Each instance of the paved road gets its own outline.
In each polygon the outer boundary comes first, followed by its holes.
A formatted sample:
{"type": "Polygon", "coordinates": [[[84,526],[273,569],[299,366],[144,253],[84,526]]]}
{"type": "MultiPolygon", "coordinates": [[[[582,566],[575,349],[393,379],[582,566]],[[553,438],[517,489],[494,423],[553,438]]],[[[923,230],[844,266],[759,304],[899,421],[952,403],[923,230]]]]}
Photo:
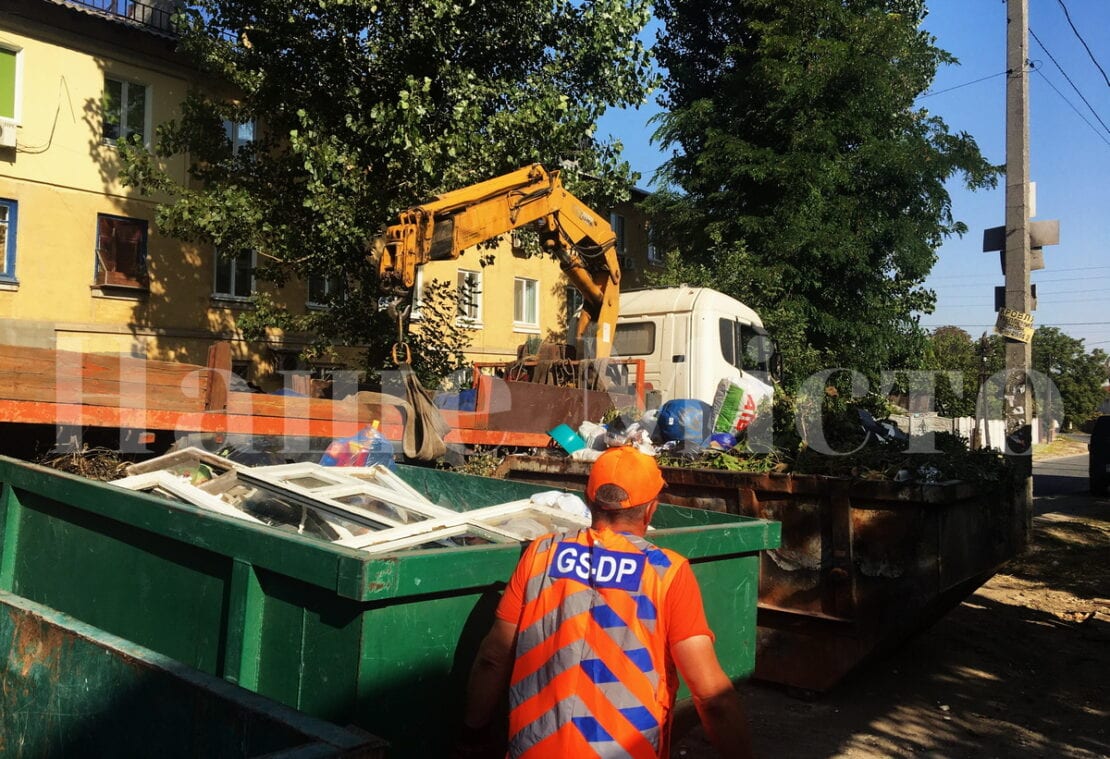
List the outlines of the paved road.
{"type": "Polygon", "coordinates": [[[1090,496],[1088,478],[1088,458],[1085,454],[1035,461],[1033,466],[1034,512],[1038,515],[1055,513],[1073,516],[1087,516],[1106,515],[1105,507],[1110,501],[1108,495],[1090,496]]]}

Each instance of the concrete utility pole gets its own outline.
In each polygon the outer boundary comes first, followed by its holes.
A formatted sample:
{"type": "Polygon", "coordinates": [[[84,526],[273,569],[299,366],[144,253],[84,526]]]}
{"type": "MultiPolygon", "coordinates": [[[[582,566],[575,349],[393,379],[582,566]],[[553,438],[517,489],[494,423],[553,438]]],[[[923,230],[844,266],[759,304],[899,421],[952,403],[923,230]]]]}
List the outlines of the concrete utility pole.
{"type": "Polygon", "coordinates": [[[1005,310],[1002,314],[1019,323],[1014,325],[1024,332],[1020,339],[1004,336],[1007,379],[1004,394],[1004,414],[1006,426],[1006,451],[1017,455],[1012,457],[1018,475],[1025,474],[1025,486],[1018,491],[1019,498],[1024,492],[1026,523],[1031,526],[1032,508],[1031,447],[1032,397],[1028,372],[1031,367],[1032,294],[1030,285],[1031,251],[1029,221],[1030,156],[1029,152],[1028,9],[1028,0],[1008,0],[1006,121],[1005,262],[1005,310]]]}

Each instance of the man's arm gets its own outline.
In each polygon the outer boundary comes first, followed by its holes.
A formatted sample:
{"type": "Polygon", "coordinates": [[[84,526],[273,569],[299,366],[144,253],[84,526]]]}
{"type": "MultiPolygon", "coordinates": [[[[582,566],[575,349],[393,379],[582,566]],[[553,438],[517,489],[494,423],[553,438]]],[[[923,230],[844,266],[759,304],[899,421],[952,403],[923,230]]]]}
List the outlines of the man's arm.
{"type": "Polygon", "coordinates": [[[695,706],[707,735],[722,757],[729,759],[749,759],[753,756],[747,715],[742,703],[731,682],[721,667],[715,653],[712,639],[706,635],[695,635],[672,645],[672,654],[678,669],[691,692],[695,706]]]}
{"type": "Polygon", "coordinates": [[[513,650],[517,626],[498,617],[482,642],[468,680],[466,706],[464,714],[464,727],[470,729],[480,729],[488,726],[492,720],[499,701],[508,686],[513,662],[513,650]]]}

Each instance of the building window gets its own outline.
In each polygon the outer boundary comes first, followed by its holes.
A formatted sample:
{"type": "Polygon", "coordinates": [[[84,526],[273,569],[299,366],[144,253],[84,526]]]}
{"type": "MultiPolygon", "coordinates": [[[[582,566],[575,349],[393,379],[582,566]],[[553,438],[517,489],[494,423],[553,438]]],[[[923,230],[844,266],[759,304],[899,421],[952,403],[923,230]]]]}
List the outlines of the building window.
{"type": "Polygon", "coordinates": [[[412,295],[411,308],[409,315],[410,320],[414,320],[418,321],[423,318],[422,309],[424,298],[424,266],[417,266],[415,271],[414,286],[412,295]]]}
{"type": "Polygon", "coordinates": [[[482,304],[481,281],[481,271],[459,269],[457,275],[458,319],[468,326],[478,326],[481,322],[481,308],[482,304]]]}
{"type": "Polygon", "coordinates": [[[581,292],[577,288],[572,286],[565,287],[565,314],[567,325],[572,328],[576,323],[578,312],[585,302],[581,292]]]}
{"type": "Polygon", "coordinates": [[[0,120],[18,122],[20,117],[21,64],[22,60],[21,52],[14,49],[0,47],[0,120]]]}
{"type": "Polygon", "coordinates": [[[232,360],[231,365],[231,373],[242,379],[245,382],[249,382],[252,363],[250,360],[232,360]]]}
{"type": "Polygon", "coordinates": [[[138,288],[148,288],[148,278],[146,268],[147,240],[147,222],[142,220],[99,214],[97,221],[95,284],[99,285],[138,288]]]}
{"type": "Polygon", "coordinates": [[[615,245],[617,254],[624,255],[626,251],[625,220],[624,216],[613,212],[609,219],[610,225],[615,235],[616,240],[615,245]]]}
{"type": "Polygon", "coordinates": [[[105,82],[102,108],[103,112],[103,136],[106,143],[115,144],[121,139],[126,140],[137,134],[145,143],[148,139],[147,120],[147,87],[144,85],[106,77],[105,82]]]}
{"type": "Polygon", "coordinates": [[[213,295],[218,298],[245,300],[249,299],[255,290],[254,268],[256,264],[254,251],[244,251],[232,257],[228,257],[217,251],[214,269],[214,280],[213,295]]]}
{"type": "Polygon", "coordinates": [[[655,235],[650,225],[647,230],[647,245],[646,256],[648,263],[656,265],[661,265],[664,263],[662,254],[656,244],[655,235]]]}
{"type": "Polygon", "coordinates": [[[227,120],[224,123],[225,134],[230,143],[233,155],[237,154],[245,146],[254,142],[255,125],[253,121],[249,121],[238,123],[227,120]]]}
{"type": "Polygon", "coordinates": [[[335,275],[324,276],[320,275],[310,275],[308,282],[308,290],[307,303],[309,307],[321,308],[328,307],[333,299],[341,293],[341,279],[335,275]]]}
{"type": "Polygon", "coordinates": [[[534,279],[515,277],[514,282],[514,302],[513,319],[515,327],[519,327],[536,329],[539,325],[538,312],[538,282],[534,279]]]}
{"type": "Polygon", "coordinates": [[[15,282],[15,263],[17,219],[17,204],[14,200],[0,199],[0,281],[15,282]]]}

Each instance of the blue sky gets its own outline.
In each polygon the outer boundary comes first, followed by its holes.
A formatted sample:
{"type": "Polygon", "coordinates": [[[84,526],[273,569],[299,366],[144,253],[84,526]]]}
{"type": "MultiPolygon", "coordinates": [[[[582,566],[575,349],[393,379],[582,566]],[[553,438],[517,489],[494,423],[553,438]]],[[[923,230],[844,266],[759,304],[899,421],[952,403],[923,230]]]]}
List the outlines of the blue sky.
{"type": "MultiPolygon", "coordinates": [[[[1083,339],[1086,348],[1110,351],[1110,104],[1110,86],[1066,19],[1064,7],[1099,65],[1110,75],[1110,2],[1106,0],[1029,0],[1029,27],[1043,45],[1030,36],[1030,55],[1035,67],[1030,76],[1030,130],[1031,176],[1036,185],[1036,219],[1060,219],[1060,244],[1045,249],[1045,269],[1032,273],[1038,296],[1035,325],[1056,326],[1070,336],[1083,339]]],[[[1005,162],[1005,53],[1006,7],[1002,0],[930,0],[925,27],[937,38],[937,44],[961,61],[939,71],[930,95],[919,100],[919,106],[943,118],[951,130],[971,133],[990,162],[1005,162]]],[[[982,253],[982,229],[1004,224],[1004,182],[994,191],[967,192],[957,180],[949,185],[955,216],[970,228],[966,236],[945,241],[927,285],[937,292],[937,311],[920,319],[928,327],[956,324],[977,337],[994,324],[993,287],[1004,284],[997,253],[982,253]]],[[[664,155],[649,140],[653,128],[645,123],[659,109],[649,105],[638,110],[606,114],[598,131],[623,141],[625,156],[642,176],[640,183],[645,188],[664,155]]]]}

